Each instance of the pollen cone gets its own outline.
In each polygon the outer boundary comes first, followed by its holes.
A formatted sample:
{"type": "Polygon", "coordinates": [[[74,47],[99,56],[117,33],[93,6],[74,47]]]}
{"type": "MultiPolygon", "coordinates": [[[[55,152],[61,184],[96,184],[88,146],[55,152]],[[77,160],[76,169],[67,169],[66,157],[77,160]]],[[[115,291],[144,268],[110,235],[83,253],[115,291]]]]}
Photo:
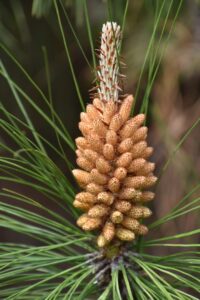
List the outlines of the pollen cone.
{"type": "Polygon", "coordinates": [[[147,127],[143,126],[145,118],[145,114],[139,114],[134,117],[130,117],[133,98],[130,94],[122,102],[109,100],[110,101],[101,100],[97,98],[93,99],[93,104],[88,104],[85,113],[81,115],[81,120],[78,126],[83,136],[76,138],[77,154],[77,164],[80,169],[73,170],[73,174],[83,191],[77,194],[74,201],[74,206],[82,210],[84,213],[77,221],[77,225],[84,230],[96,230],[100,233],[97,241],[98,247],[104,247],[116,240],[126,241],[132,241],[138,235],[146,234],[148,230],[146,226],[141,224],[141,220],[152,215],[150,209],[146,207],[146,202],[153,200],[154,194],[147,189],[155,184],[157,179],[153,174],[155,165],[147,161],[152,152],[152,148],[148,146],[146,141],[147,135],[147,127]]]}

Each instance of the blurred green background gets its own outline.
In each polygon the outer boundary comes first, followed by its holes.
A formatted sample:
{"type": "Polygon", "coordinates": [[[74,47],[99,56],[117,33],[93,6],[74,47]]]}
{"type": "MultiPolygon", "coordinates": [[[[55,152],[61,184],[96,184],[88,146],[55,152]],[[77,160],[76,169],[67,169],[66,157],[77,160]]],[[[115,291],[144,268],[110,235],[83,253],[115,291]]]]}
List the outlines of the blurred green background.
{"type": "MultiPolygon", "coordinates": [[[[184,1],[170,39],[166,41],[179,1],[173,1],[174,7],[170,12],[162,42],[157,52],[156,60],[159,61],[162,55],[162,47],[167,41],[167,47],[165,52],[149,98],[150,103],[147,123],[149,127],[149,142],[155,149],[152,159],[156,164],[156,175],[162,174],[165,163],[185,133],[200,116],[200,6],[199,1],[192,0],[184,1]]],[[[53,104],[55,109],[67,127],[72,137],[76,138],[79,134],[77,123],[81,109],[67,60],[54,8],[51,0],[38,0],[34,1],[16,0],[0,0],[0,40],[22,64],[45,93],[48,94],[44,57],[44,52],[47,54],[49,65],[53,104]]],[[[163,216],[167,212],[194,186],[199,182],[200,174],[200,131],[198,125],[186,139],[182,146],[171,161],[167,169],[160,178],[159,184],[156,188],[156,198],[152,204],[154,213],[153,219],[163,216]]],[[[131,93],[135,94],[140,73],[151,36],[153,28],[156,3],[162,4],[162,1],[133,0],[129,2],[123,38],[122,59],[127,65],[122,71],[126,76],[124,83],[124,93],[131,93]]],[[[90,102],[89,91],[94,85],[94,72],[88,65],[78,46],[71,29],[70,23],[75,31],[90,64],[92,64],[92,54],[88,34],[84,8],[84,1],[80,0],[70,1],[63,1],[68,20],[59,4],[59,7],[71,58],[83,98],[85,103],[90,102]]],[[[122,24],[126,1],[120,0],[114,1],[88,0],[87,4],[95,49],[99,47],[99,40],[102,24],[110,18],[122,24]]],[[[36,92],[5,52],[1,48],[0,57],[12,79],[16,81],[34,100],[43,109],[44,104],[36,92]]],[[[192,229],[199,221],[197,215],[190,214],[173,222],[164,225],[159,234],[163,235],[192,229]]],[[[38,119],[38,115],[27,104],[27,110],[37,129],[48,140],[53,144],[58,144],[55,135],[43,120],[38,119]]],[[[20,112],[14,101],[10,90],[5,80],[0,78],[0,98],[9,111],[20,117],[20,112]]],[[[139,111],[147,83],[149,67],[149,61],[147,61],[141,83],[136,107],[136,111],[139,111]]],[[[49,150],[49,154],[57,165],[72,179],[71,175],[56,155],[49,150]]],[[[64,148],[65,152],[70,160],[75,163],[74,153],[70,149],[64,148]]],[[[161,19],[155,41],[155,49],[165,19],[161,19]]],[[[5,231],[3,235],[3,240],[11,240],[16,237],[5,231]]],[[[1,139],[9,145],[15,147],[3,132],[1,139]]],[[[25,187],[15,186],[16,190],[26,193],[25,187]]],[[[0,187],[4,187],[5,183],[0,183],[0,187]]],[[[42,198],[46,205],[51,205],[42,198]]],[[[170,5],[165,5],[167,10],[170,5]]],[[[164,10],[163,15],[167,15],[164,10]]]]}

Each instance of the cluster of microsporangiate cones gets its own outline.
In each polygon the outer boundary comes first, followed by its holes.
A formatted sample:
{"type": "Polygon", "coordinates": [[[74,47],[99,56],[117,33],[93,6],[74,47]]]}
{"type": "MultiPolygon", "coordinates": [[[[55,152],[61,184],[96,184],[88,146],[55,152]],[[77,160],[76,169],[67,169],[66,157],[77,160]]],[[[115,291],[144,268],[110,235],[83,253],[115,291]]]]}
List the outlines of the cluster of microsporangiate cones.
{"type": "Polygon", "coordinates": [[[145,118],[145,114],[139,114],[134,117],[130,117],[133,102],[133,98],[130,94],[121,102],[109,101],[105,102],[96,98],[93,100],[93,104],[87,104],[86,111],[81,113],[81,120],[78,127],[84,136],[76,138],[77,152],[77,163],[80,168],[73,170],[73,174],[77,181],[84,191],[77,194],[74,201],[74,206],[85,212],[77,219],[77,223],[84,231],[98,230],[99,234],[97,240],[98,247],[105,247],[113,241],[131,241],[135,239],[136,235],[144,235],[149,231],[145,225],[141,224],[141,220],[148,217],[152,214],[150,209],[144,205],[153,199],[154,193],[147,190],[155,183],[157,179],[152,173],[154,169],[155,165],[147,160],[152,153],[153,149],[147,146],[146,138],[147,136],[147,127],[143,126],[145,118]]]}
{"type": "Polygon", "coordinates": [[[97,97],[93,99],[93,104],[88,104],[86,108],[86,112],[82,112],[80,116],[79,128],[83,136],[76,139],[77,151],[77,163],[80,169],[73,170],[73,174],[77,181],[84,191],[77,194],[74,201],[74,206],[86,212],[77,219],[77,223],[84,231],[98,230],[99,234],[97,240],[98,247],[105,247],[111,243],[129,241],[134,240],[136,235],[145,235],[148,231],[146,226],[141,224],[141,220],[150,216],[152,212],[144,204],[153,199],[154,193],[147,191],[156,181],[157,177],[153,176],[154,164],[146,161],[152,153],[153,149],[147,146],[146,138],[147,136],[147,127],[143,126],[145,119],[144,113],[131,118],[131,112],[134,99],[131,95],[122,100],[118,99],[120,90],[119,81],[120,76],[118,60],[118,52],[120,47],[121,35],[120,26],[113,22],[108,22],[102,26],[101,44],[99,59],[97,97]]]}

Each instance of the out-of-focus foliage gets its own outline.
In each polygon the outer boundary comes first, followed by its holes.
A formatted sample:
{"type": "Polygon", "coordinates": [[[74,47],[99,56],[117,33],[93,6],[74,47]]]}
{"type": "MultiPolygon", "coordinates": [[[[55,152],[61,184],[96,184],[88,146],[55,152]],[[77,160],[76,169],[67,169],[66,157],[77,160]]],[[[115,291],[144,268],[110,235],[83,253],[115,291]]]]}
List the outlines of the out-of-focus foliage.
{"type": "Polygon", "coordinates": [[[34,0],[32,6],[32,15],[37,17],[38,18],[42,17],[48,14],[53,4],[53,0],[48,0],[44,1],[38,0],[34,0]]]}
{"type": "Polygon", "coordinates": [[[0,182],[1,190],[0,216],[1,236],[1,296],[6,299],[43,299],[72,299],[78,295],[79,299],[97,299],[95,292],[99,293],[99,299],[122,299],[125,295],[131,299],[136,296],[140,299],[198,299],[199,285],[199,213],[199,191],[200,147],[199,134],[200,112],[200,68],[199,45],[200,41],[199,20],[199,1],[184,1],[177,17],[176,14],[181,1],[145,0],[129,1],[123,36],[122,59],[128,66],[122,70],[127,77],[124,83],[124,92],[136,94],[137,100],[135,111],[141,110],[148,113],[149,141],[156,149],[152,160],[156,162],[159,181],[156,190],[156,200],[152,203],[154,216],[151,221],[148,239],[139,241],[131,246],[141,253],[137,256],[131,250],[128,254],[131,260],[126,271],[123,264],[118,265],[118,269],[113,268],[111,283],[104,289],[96,286],[94,274],[101,272],[96,267],[93,237],[82,232],[75,226],[75,217],[79,213],[71,206],[76,188],[70,170],[74,162],[74,138],[78,136],[77,125],[81,108],[79,98],[86,104],[90,101],[88,92],[94,79],[94,53],[91,48],[97,46],[102,23],[109,19],[118,21],[123,26],[126,1],[83,1],[56,1],[57,5],[53,5],[53,1],[42,0],[26,1],[21,0],[9,1],[0,0],[0,29],[1,33],[0,66],[0,117],[1,135],[0,182]],[[121,294],[120,283],[124,281],[124,289],[121,294]],[[144,58],[149,49],[149,55],[144,58]],[[74,71],[73,78],[70,71],[74,71]],[[187,294],[192,290],[192,295],[187,294]]]}

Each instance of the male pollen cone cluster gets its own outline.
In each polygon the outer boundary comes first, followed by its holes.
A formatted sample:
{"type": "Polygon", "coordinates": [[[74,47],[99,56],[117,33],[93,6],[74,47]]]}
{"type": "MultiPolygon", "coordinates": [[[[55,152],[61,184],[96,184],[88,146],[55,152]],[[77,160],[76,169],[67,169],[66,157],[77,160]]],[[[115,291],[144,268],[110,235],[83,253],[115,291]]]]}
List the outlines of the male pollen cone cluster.
{"type": "Polygon", "coordinates": [[[147,190],[154,185],[157,179],[153,174],[155,164],[147,161],[154,148],[147,146],[147,127],[143,125],[145,118],[145,114],[139,114],[134,117],[130,116],[134,99],[132,95],[127,96],[124,100],[119,101],[118,96],[118,74],[117,53],[120,43],[120,27],[115,23],[106,22],[103,27],[102,31],[100,59],[100,69],[98,76],[100,83],[98,90],[99,97],[95,98],[92,104],[88,104],[86,108],[86,112],[82,112],[80,116],[79,128],[83,136],[76,139],[77,151],[77,165],[81,168],[73,170],[73,174],[83,191],[77,194],[73,205],[85,212],[77,219],[77,223],[84,231],[98,230],[99,234],[97,240],[98,247],[105,247],[116,240],[125,242],[134,240],[137,235],[145,235],[148,231],[147,227],[141,223],[141,219],[149,217],[153,212],[145,205],[154,198],[154,193],[147,190]]]}

